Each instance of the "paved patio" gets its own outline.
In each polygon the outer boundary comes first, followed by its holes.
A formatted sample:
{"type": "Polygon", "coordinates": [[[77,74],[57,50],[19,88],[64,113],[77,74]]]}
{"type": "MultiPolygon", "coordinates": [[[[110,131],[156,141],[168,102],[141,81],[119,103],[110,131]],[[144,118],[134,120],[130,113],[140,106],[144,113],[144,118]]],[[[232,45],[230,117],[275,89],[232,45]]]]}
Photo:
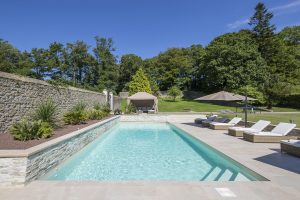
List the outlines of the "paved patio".
{"type": "Polygon", "coordinates": [[[128,199],[132,200],[137,199],[141,200],[166,199],[228,199],[232,198],[235,199],[252,200],[299,199],[300,195],[300,159],[289,155],[280,153],[280,148],[279,144],[256,144],[244,141],[241,139],[232,137],[225,134],[225,131],[215,131],[205,128],[199,127],[192,123],[191,117],[186,120],[182,119],[183,122],[173,121],[173,124],[220,151],[270,180],[262,182],[184,182],[179,181],[175,182],[163,181],[122,181],[118,182],[112,181],[90,181],[78,182],[74,181],[70,182],[56,181],[34,181],[26,186],[18,188],[0,188],[0,199],[7,200],[15,199],[19,200],[52,199],[59,200],[64,199],[82,199],[86,200],[93,199],[120,199],[124,200],[128,199]]]}

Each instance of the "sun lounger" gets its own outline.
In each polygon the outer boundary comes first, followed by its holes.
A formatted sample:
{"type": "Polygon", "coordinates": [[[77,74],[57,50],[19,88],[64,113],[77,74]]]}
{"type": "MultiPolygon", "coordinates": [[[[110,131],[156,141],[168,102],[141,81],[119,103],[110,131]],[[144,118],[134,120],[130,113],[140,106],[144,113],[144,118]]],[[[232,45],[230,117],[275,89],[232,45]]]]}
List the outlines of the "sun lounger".
{"type": "Polygon", "coordinates": [[[264,129],[271,123],[270,121],[260,120],[253,125],[249,128],[241,127],[229,127],[228,130],[228,135],[234,136],[237,137],[243,137],[243,134],[245,131],[250,132],[260,132],[264,129]]]}
{"type": "Polygon", "coordinates": [[[242,119],[238,117],[235,117],[227,123],[214,122],[210,123],[210,128],[216,130],[226,130],[230,127],[234,126],[239,123],[242,119]]]}
{"type": "Polygon", "coordinates": [[[224,123],[225,122],[230,119],[226,118],[215,118],[215,120],[211,121],[205,121],[207,120],[202,121],[202,126],[205,127],[209,127],[211,123],[216,122],[224,123]]]}
{"type": "Polygon", "coordinates": [[[286,153],[294,155],[300,157],[300,140],[283,140],[280,142],[281,148],[281,152],[286,152],[286,153]]]}
{"type": "Polygon", "coordinates": [[[293,139],[297,139],[297,136],[292,136],[286,135],[296,127],[296,124],[286,123],[280,123],[270,132],[258,132],[256,133],[245,131],[243,135],[243,138],[248,141],[258,143],[278,143],[282,140],[293,139]]]}
{"type": "Polygon", "coordinates": [[[201,118],[196,118],[195,121],[196,124],[202,124],[203,121],[210,122],[214,121],[218,116],[219,115],[212,115],[206,118],[207,119],[201,118]]]}

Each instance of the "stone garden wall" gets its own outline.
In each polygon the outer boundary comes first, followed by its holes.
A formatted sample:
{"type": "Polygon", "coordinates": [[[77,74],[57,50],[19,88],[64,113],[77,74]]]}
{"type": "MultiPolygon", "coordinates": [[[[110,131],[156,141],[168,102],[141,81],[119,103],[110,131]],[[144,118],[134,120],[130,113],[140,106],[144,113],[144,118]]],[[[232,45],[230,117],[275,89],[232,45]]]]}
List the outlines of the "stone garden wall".
{"type": "MultiPolygon", "coordinates": [[[[69,109],[79,102],[84,102],[90,107],[96,102],[101,103],[105,103],[106,99],[105,95],[100,93],[90,91],[71,87],[65,87],[55,86],[48,83],[44,81],[39,80],[15,75],[2,72],[0,72],[0,134],[8,131],[8,128],[15,122],[20,120],[24,117],[29,116],[33,111],[40,103],[48,98],[52,98],[58,106],[59,112],[60,117],[69,109]]],[[[116,106],[114,106],[114,109],[118,108],[120,100],[120,98],[115,97],[116,106]]]]}
{"type": "Polygon", "coordinates": [[[119,122],[120,116],[115,116],[115,117],[99,122],[90,126],[58,138],[30,148],[25,150],[0,150],[0,186],[8,186],[23,185],[44,175],[63,161],[76,153],[109,129],[119,122]]]}

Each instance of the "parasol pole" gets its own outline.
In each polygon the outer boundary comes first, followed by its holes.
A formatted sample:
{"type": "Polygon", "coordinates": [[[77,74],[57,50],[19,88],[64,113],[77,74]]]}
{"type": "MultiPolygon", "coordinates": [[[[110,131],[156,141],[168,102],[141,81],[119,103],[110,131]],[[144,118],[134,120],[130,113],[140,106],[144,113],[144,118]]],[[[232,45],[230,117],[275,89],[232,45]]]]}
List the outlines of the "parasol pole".
{"type": "Polygon", "coordinates": [[[245,127],[247,127],[247,113],[248,101],[247,103],[248,100],[247,93],[246,91],[245,98],[245,127]]]}

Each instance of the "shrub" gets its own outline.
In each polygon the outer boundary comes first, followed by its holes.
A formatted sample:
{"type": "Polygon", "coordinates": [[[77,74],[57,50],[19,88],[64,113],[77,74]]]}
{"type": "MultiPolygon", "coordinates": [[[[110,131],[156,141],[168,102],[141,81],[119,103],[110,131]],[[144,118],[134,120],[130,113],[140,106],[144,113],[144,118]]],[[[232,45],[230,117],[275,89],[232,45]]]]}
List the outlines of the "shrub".
{"type": "Polygon", "coordinates": [[[99,109],[91,109],[89,110],[87,116],[88,114],[88,119],[95,120],[99,120],[103,118],[103,116],[104,118],[106,114],[101,110],[99,109]]]}
{"type": "Polygon", "coordinates": [[[136,107],[131,103],[130,103],[127,108],[126,110],[126,114],[135,113],[136,113],[136,107]]]}
{"type": "Polygon", "coordinates": [[[50,124],[51,126],[55,126],[58,120],[57,119],[57,107],[52,99],[47,99],[46,101],[41,103],[37,108],[33,114],[32,118],[36,121],[41,120],[42,122],[46,122],[50,124]]]}
{"type": "Polygon", "coordinates": [[[95,103],[93,106],[94,109],[97,110],[101,110],[102,106],[100,103],[95,103]]]}
{"type": "Polygon", "coordinates": [[[53,131],[53,130],[49,123],[45,122],[40,121],[42,120],[37,121],[33,121],[31,122],[27,120],[23,120],[19,122],[13,124],[10,130],[10,133],[13,135],[14,139],[23,141],[36,139],[43,138],[47,138],[51,136],[53,131]]]}
{"type": "Polygon", "coordinates": [[[51,125],[47,122],[44,122],[40,121],[39,124],[40,128],[39,126],[38,134],[38,138],[47,138],[51,137],[53,133],[53,129],[51,125]]]}
{"type": "Polygon", "coordinates": [[[106,105],[102,105],[101,108],[101,109],[106,115],[106,116],[111,112],[110,107],[107,103],[106,105]]]}
{"type": "Polygon", "coordinates": [[[168,91],[168,95],[172,97],[175,102],[176,98],[177,97],[181,95],[181,90],[176,86],[172,86],[168,91]]]}
{"type": "Polygon", "coordinates": [[[64,114],[64,118],[63,119],[66,124],[75,124],[73,125],[79,124],[87,119],[87,113],[85,107],[86,109],[86,104],[85,104],[81,102],[77,104],[70,110],[70,111],[64,114]]]}
{"type": "Polygon", "coordinates": [[[247,94],[247,95],[256,99],[258,99],[252,103],[254,104],[263,105],[266,103],[266,100],[263,94],[258,88],[251,86],[246,86],[242,87],[235,91],[239,94],[245,95],[246,92],[247,94]]]}

